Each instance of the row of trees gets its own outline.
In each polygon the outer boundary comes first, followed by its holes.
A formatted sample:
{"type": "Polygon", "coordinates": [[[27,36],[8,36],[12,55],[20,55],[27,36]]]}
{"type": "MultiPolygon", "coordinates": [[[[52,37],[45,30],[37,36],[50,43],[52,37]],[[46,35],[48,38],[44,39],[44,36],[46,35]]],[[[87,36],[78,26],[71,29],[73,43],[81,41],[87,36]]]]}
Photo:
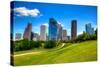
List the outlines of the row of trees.
{"type": "Polygon", "coordinates": [[[37,48],[42,48],[40,47],[47,48],[52,48],[57,46],[57,42],[55,41],[45,41],[47,42],[39,41],[29,41],[26,39],[19,41],[12,42],[14,43],[12,44],[14,49],[14,51],[19,51],[32,49],[37,48]]]}
{"type": "Polygon", "coordinates": [[[95,34],[89,34],[85,32],[82,33],[84,34],[81,34],[73,41],[78,42],[89,40],[97,40],[97,28],[94,33],[95,34]]]}

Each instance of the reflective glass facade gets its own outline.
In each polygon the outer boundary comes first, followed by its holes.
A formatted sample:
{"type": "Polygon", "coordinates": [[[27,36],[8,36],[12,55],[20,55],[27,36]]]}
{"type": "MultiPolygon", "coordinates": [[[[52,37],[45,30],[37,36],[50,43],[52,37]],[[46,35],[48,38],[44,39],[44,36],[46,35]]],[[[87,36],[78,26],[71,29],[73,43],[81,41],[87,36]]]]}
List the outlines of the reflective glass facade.
{"type": "Polygon", "coordinates": [[[86,24],[86,33],[90,34],[94,34],[94,28],[92,28],[90,23],[88,24],[86,24]]]}
{"type": "Polygon", "coordinates": [[[57,22],[54,18],[50,18],[49,21],[49,33],[48,31],[49,35],[48,33],[49,39],[50,40],[57,40],[57,31],[58,27],[57,26],[57,22]]]}

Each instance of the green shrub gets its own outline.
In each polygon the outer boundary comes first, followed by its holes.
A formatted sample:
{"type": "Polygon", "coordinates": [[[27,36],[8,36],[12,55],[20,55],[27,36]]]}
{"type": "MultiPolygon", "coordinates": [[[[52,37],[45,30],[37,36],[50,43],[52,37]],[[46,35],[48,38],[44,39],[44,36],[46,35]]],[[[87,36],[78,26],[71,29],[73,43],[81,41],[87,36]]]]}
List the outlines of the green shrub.
{"type": "Polygon", "coordinates": [[[15,42],[14,42],[13,46],[14,44],[14,51],[18,51],[27,50],[35,48],[37,48],[41,47],[41,42],[39,41],[30,41],[26,39],[22,40],[18,42],[19,41],[15,42]]]}
{"type": "Polygon", "coordinates": [[[51,48],[56,47],[56,42],[54,41],[46,41],[44,45],[44,48],[51,48]]]}
{"type": "Polygon", "coordinates": [[[34,41],[33,47],[36,48],[38,48],[42,46],[42,43],[39,41],[34,41]]]}
{"type": "Polygon", "coordinates": [[[19,42],[15,42],[14,46],[15,46],[14,50],[15,48],[15,51],[27,50],[33,47],[30,47],[30,44],[28,40],[25,39],[19,42]]]}

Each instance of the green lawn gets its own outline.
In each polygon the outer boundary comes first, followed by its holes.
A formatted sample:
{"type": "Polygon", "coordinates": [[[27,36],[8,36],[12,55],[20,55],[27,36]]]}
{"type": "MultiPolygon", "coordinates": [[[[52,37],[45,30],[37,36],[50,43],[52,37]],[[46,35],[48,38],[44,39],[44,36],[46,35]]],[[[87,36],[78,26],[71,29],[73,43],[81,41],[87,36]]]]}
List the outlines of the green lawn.
{"type": "Polygon", "coordinates": [[[26,51],[16,52],[14,58],[14,64],[15,66],[22,65],[27,65],[42,64],[49,64],[62,63],[77,62],[92,61],[96,61],[97,59],[97,50],[96,52],[97,48],[97,41],[95,40],[91,40],[93,41],[85,41],[85,42],[70,44],[72,43],[65,44],[65,46],[61,48],[59,47],[58,47],[51,49],[41,49],[37,50],[33,51],[35,50],[30,50],[26,51]],[[33,52],[33,54],[28,54],[20,56],[20,55],[22,54],[29,53],[30,53],[33,52]],[[38,52],[39,53],[34,53],[34,52],[38,52]],[[19,56],[15,56],[18,55],[19,55],[19,56]],[[70,46],[67,46],[68,45],[70,46]]]}

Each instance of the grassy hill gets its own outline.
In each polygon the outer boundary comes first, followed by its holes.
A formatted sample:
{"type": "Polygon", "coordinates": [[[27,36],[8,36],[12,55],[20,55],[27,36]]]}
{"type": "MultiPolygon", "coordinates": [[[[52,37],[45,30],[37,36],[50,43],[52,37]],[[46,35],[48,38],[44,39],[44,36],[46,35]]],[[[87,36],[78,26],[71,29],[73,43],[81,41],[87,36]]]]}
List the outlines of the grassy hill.
{"type": "Polygon", "coordinates": [[[87,41],[79,43],[67,43],[62,47],[58,47],[51,49],[46,49],[34,50],[36,51],[32,50],[26,51],[16,52],[14,56],[14,63],[15,67],[17,65],[27,65],[42,64],[49,64],[62,63],[77,62],[93,61],[95,61],[97,60],[97,50],[96,52],[97,48],[97,41],[95,40],[91,40],[93,41],[87,41]]]}

